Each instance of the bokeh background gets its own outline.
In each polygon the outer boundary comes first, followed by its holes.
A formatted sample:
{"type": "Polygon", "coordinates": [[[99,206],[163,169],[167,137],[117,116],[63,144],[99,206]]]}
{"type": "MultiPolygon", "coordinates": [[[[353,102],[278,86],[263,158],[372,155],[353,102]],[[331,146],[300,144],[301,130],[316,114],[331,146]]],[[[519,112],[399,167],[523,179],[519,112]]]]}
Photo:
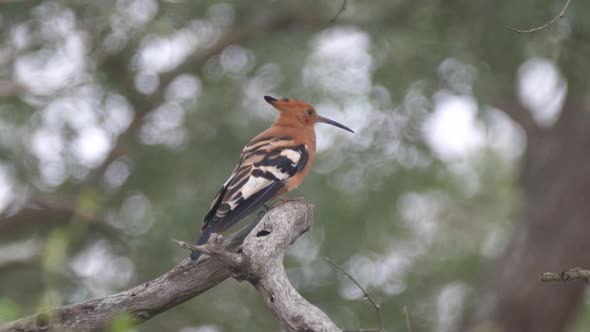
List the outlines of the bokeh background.
{"type": "MultiPolygon", "coordinates": [[[[179,0],[33,1],[0,1],[0,321],[8,321],[48,308],[108,295],[161,275],[188,255],[169,239],[194,240],[212,197],[228,176],[245,142],[275,121],[278,113],[263,101],[264,95],[302,99],[313,104],[319,112],[356,130],[355,136],[330,126],[317,125],[318,154],[311,174],[293,196],[302,196],[315,204],[315,227],[290,249],[286,263],[291,280],[306,298],[326,312],[340,327],[375,327],[374,311],[351,282],[319,258],[326,255],[354,274],[381,305],[386,331],[405,331],[402,309],[407,305],[414,331],[590,331],[589,298],[582,283],[542,284],[537,279],[540,272],[590,266],[590,109],[589,104],[590,2],[573,0],[564,18],[537,33],[519,34],[504,27],[536,27],[557,16],[566,2],[554,0],[520,1],[360,0],[338,1],[183,1],[179,0]]],[[[116,321],[111,331],[278,331],[280,326],[249,284],[229,281],[132,329],[116,321]]]]}

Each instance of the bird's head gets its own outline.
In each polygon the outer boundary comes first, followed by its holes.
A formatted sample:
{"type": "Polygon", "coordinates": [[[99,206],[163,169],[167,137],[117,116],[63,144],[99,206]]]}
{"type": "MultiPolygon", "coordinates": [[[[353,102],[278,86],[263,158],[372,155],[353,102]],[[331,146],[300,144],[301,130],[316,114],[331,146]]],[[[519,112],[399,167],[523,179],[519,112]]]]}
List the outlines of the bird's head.
{"type": "Polygon", "coordinates": [[[318,115],[314,107],[300,100],[284,98],[282,99],[277,99],[269,96],[265,96],[264,99],[271,105],[278,110],[281,114],[277,123],[280,124],[297,124],[305,126],[312,126],[316,123],[320,122],[329,124],[354,133],[354,131],[347,127],[337,122],[318,115]]]}

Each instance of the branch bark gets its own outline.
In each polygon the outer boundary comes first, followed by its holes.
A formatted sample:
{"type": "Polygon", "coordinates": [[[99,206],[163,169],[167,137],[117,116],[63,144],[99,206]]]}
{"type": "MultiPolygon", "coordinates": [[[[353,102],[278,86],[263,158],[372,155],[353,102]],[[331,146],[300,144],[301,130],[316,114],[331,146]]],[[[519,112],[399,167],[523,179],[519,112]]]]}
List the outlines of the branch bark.
{"type": "Polygon", "coordinates": [[[95,331],[106,329],[114,318],[125,314],[138,324],[143,322],[210,289],[232,275],[247,280],[256,288],[270,308],[288,331],[302,330],[315,331],[339,331],[324,313],[301,297],[289,282],[282,264],[284,252],[298,237],[310,228],[313,223],[313,205],[299,201],[291,201],[275,207],[227,239],[222,251],[235,256],[238,248],[242,245],[238,251],[243,265],[238,269],[228,266],[224,260],[204,256],[196,264],[187,258],[163,275],[153,280],[116,294],[103,298],[57,308],[45,313],[40,313],[0,326],[0,332],[16,331],[31,332],[54,330],[95,331]]]}
{"type": "MultiPolygon", "coordinates": [[[[195,264],[187,258],[162,276],[122,292],[102,298],[54,309],[49,312],[41,313],[23,318],[0,326],[0,332],[18,331],[25,332],[32,332],[53,330],[98,331],[107,328],[112,320],[117,317],[125,314],[138,324],[150,319],[158,314],[166,311],[210,289],[231,276],[230,271],[223,262],[207,257],[195,264]]],[[[236,233],[228,237],[224,248],[229,251],[235,251],[241,244],[246,236],[260,220],[261,215],[252,222],[236,233]]],[[[304,205],[296,208],[306,208],[304,205]]]]}
{"type": "Polygon", "coordinates": [[[310,203],[291,201],[278,205],[282,208],[270,210],[262,220],[245,239],[241,249],[237,254],[224,251],[220,245],[221,241],[220,236],[212,236],[206,246],[188,246],[180,242],[181,246],[210,255],[230,266],[233,272],[233,277],[239,280],[247,280],[259,293],[286,331],[340,331],[336,325],[319,309],[304,299],[291,284],[286,274],[283,264],[284,252],[298,237],[310,229],[313,223],[313,209],[310,203]],[[305,209],[298,208],[301,204],[305,209]]]}
{"type": "Polygon", "coordinates": [[[582,280],[586,282],[590,282],[590,271],[582,269],[578,267],[579,268],[573,268],[568,271],[564,271],[559,273],[553,272],[543,272],[539,278],[541,282],[552,282],[559,281],[563,282],[577,280],[582,280]]]}
{"type": "Polygon", "coordinates": [[[290,206],[289,212],[281,215],[272,211],[268,214],[270,218],[262,220],[248,236],[245,241],[243,247],[244,262],[248,267],[245,271],[249,281],[256,289],[287,331],[339,331],[335,324],[319,309],[308,302],[298,293],[288,280],[283,264],[284,251],[302,234],[311,228],[313,221],[313,210],[311,204],[305,204],[307,208],[298,210],[294,209],[292,203],[286,203],[285,210],[290,206]]]}

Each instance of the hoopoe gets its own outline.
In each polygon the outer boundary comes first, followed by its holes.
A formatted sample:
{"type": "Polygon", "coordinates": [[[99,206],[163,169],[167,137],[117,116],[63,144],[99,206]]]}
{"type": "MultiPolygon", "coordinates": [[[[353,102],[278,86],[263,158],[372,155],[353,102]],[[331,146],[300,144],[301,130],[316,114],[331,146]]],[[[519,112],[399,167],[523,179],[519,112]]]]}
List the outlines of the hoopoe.
{"type": "MultiPolygon", "coordinates": [[[[205,216],[200,236],[196,244],[203,245],[207,242],[212,233],[219,233],[226,230],[245,217],[259,208],[271,198],[281,195],[298,187],[308,173],[313,163],[316,149],[316,140],[314,124],[320,122],[329,124],[354,133],[351,129],[337,122],[318,115],[316,111],[311,105],[299,100],[284,98],[280,100],[266,95],[265,100],[280,112],[279,118],[272,126],[255,137],[244,147],[237,165],[234,169],[229,178],[223,185],[213,200],[209,211],[205,216]]],[[[196,261],[201,253],[192,252],[191,259],[196,261]]]]}

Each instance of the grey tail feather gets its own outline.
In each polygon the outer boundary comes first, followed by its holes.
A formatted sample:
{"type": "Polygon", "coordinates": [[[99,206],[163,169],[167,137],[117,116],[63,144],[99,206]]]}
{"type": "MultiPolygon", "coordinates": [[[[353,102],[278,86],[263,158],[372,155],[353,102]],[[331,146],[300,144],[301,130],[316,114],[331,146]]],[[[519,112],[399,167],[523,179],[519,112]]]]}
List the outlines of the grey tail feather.
{"type": "MultiPolygon", "coordinates": [[[[203,245],[207,243],[210,236],[211,236],[212,232],[212,227],[205,227],[202,231],[201,235],[195,244],[198,245],[203,245]]],[[[190,256],[191,260],[195,261],[199,258],[201,254],[200,252],[192,251],[190,256]]]]}

